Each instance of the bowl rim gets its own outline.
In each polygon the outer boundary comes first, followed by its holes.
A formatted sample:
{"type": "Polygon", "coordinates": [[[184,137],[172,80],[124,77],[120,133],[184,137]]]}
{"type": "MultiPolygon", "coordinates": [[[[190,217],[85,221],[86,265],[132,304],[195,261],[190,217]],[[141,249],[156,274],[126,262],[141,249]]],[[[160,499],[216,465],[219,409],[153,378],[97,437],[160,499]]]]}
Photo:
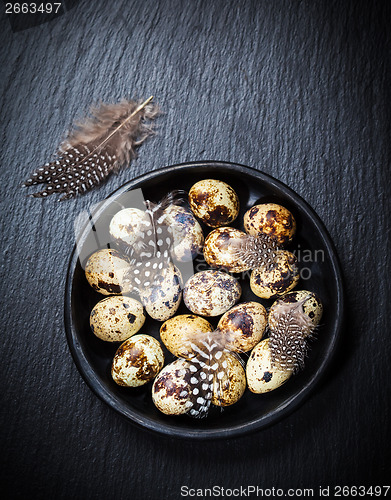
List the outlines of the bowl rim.
{"type": "MultiPolygon", "coordinates": [[[[163,423],[152,420],[133,409],[124,406],[101,382],[85,356],[78,340],[77,333],[72,320],[72,295],[73,277],[78,261],[77,247],[75,243],[68,265],[64,299],[64,319],[67,342],[74,362],[80,374],[93,393],[117,412],[133,424],[145,430],[156,432],[167,436],[188,439],[216,439],[236,437],[266,428],[292,413],[309,397],[323,376],[335,353],[342,329],[344,313],[344,297],[342,275],[338,257],[335,246],[324,224],[311,206],[299,195],[287,185],[268,174],[251,167],[232,162],[209,160],[202,160],[175,164],[142,174],[125,183],[107,196],[99,207],[97,214],[105,210],[110,199],[119,196],[130,189],[138,188],[140,184],[159,176],[163,174],[172,173],[203,167],[217,167],[228,171],[241,172],[262,181],[282,192],[292,203],[304,211],[318,229],[328,253],[336,282],[336,324],[321,362],[312,376],[303,386],[300,391],[289,398],[277,409],[245,423],[227,428],[205,429],[183,429],[167,423],[163,423]]],[[[87,225],[80,233],[86,233],[87,225]]]]}

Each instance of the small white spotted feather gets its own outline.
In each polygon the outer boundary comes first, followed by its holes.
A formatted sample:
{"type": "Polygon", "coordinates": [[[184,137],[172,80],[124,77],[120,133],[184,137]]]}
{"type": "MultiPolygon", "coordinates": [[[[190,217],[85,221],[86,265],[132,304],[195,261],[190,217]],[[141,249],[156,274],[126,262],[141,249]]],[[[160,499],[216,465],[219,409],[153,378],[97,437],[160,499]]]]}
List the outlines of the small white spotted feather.
{"type": "Polygon", "coordinates": [[[275,320],[269,334],[269,345],[271,353],[271,358],[273,366],[295,373],[304,367],[304,362],[308,349],[308,345],[307,340],[313,332],[315,328],[311,318],[303,311],[303,304],[312,297],[310,295],[295,303],[285,303],[280,301],[276,309],[275,320]]]}
{"type": "Polygon", "coordinates": [[[276,241],[272,236],[261,234],[257,236],[246,235],[246,237],[238,238],[233,241],[234,253],[237,260],[244,263],[249,269],[264,268],[267,270],[272,270],[275,265],[279,249],[276,241]]]}
{"type": "Polygon", "coordinates": [[[134,290],[140,292],[146,288],[156,285],[161,279],[163,272],[170,266],[173,242],[173,237],[171,228],[165,224],[166,215],[165,209],[170,206],[182,203],[182,199],[183,191],[176,190],[169,193],[161,200],[157,203],[146,200],[146,218],[140,222],[140,228],[137,233],[135,242],[123,249],[130,260],[131,267],[124,281],[129,281],[134,290]]]}
{"type": "Polygon", "coordinates": [[[44,198],[55,193],[62,193],[61,201],[82,194],[103,181],[113,172],[117,172],[120,167],[130,162],[136,155],[136,149],[152,132],[151,127],[145,124],[145,120],[150,120],[156,117],[159,112],[158,108],[150,103],[152,96],[141,104],[135,101],[122,100],[116,105],[101,104],[98,108],[92,108],[90,112],[91,117],[76,125],[75,129],[70,132],[66,140],[61,146],[54,160],[37,169],[23,185],[28,186],[40,184],[45,184],[44,189],[31,195],[38,198],[44,198]]]}
{"type": "Polygon", "coordinates": [[[228,366],[227,360],[225,354],[229,354],[235,357],[242,362],[239,356],[231,350],[228,346],[232,340],[232,333],[225,331],[216,330],[212,332],[197,332],[187,336],[185,341],[188,345],[188,349],[191,353],[187,359],[190,363],[189,368],[191,373],[190,384],[191,392],[189,401],[187,403],[188,411],[188,415],[195,418],[205,418],[208,414],[212,400],[218,406],[223,406],[223,399],[222,401],[223,389],[229,392],[230,381],[227,370],[228,366]]]}

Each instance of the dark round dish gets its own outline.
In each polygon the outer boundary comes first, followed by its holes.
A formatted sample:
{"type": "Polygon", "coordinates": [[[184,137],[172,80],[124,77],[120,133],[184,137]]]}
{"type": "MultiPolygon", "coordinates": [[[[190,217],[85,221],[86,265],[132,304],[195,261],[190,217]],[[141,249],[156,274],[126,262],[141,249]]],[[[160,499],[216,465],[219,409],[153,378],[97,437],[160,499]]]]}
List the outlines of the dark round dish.
{"type": "MultiPolygon", "coordinates": [[[[68,270],[65,297],[65,324],[68,343],[74,360],[81,374],[89,386],[103,401],[132,422],[147,429],[171,436],[201,439],[226,438],[261,429],[275,422],[298,407],[315,387],[331,360],[341,331],[343,315],[343,293],[341,275],[335,248],[323,224],[312,208],[288,187],[270,176],[249,167],[225,162],[204,161],[171,166],[146,174],[123,185],[101,204],[93,215],[94,226],[87,222],[78,239],[78,253],[76,246],[71,256],[68,270]],[[258,203],[273,201],[286,207],[292,212],[297,222],[297,236],[289,249],[297,254],[300,268],[305,270],[296,290],[305,289],[315,292],[321,299],[324,307],[323,318],[316,337],[312,342],[305,369],[292,377],[281,387],[269,393],[257,395],[247,390],[239,402],[221,411],[217,409],[206,419],[193,419],[187,416],[171,417],[160,413],[153,404],[151,394],[152,383],[136,389],[119,387],[112,379],[110,372],[112,359],[119,343],[103,342],[93,335],[89,326],[89,314],[94,305],[103,298],[88,285],[78,256],[81,250],[82,260],[88,258],[97,225],[107,231],[111,217],[122,208],[121,200],[128,191],[141,188],[145,198],[156,202],[173,189],[189,190],[194,183],[205,178],[219,179],[231,185],[237,191],[241,203],[240,214],[232,226],[241,228],[244,214],[250,207],[258,203]]],[[[258,300],[267,308],[274,302],[260,299],[252,293],[248,281],[243,280],[241,301],[258,300]]],[[[148,318],[139,333],[146,333],[159,339],[159,330],[161,323],[148,318]]],[[[177,314],[183,314],[189,312],[182,302],[177,314]]],[[[175,358],[165,349],[166,364],[175,358]]],[[[212,324],[217,325],[218,318],[212,318],[212,324]]],[[[211,229],[204,226],[205,234],[211,229]]]]}

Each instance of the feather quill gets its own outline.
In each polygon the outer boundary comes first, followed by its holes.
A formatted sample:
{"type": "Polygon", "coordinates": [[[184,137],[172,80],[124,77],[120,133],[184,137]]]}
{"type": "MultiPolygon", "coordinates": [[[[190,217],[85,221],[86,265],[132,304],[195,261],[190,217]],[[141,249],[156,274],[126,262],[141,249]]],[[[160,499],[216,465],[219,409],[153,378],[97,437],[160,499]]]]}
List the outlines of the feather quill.
{"type": "Polygon", "coordinates": [[[308,349],[308,345],[307,340],[313,332],[315,328],[311,318],[303,311],[303,304],[311,297],[309,296],[295,303],[287,303],[280,301],[276,310],[275,317],[276,321],[269,333],[269,344],[271,352],[271,358],[273,366],[289,371],[296,372],[304,367],[304,362],[308,349]]]}
{"type": "Polygon", "coordinates": [[[151,104],[152,96],[141,104],[135,101],[123,100],[116,104],[103,104],[90,110],[90,116],[83,121],[76,123],[74,129],[70,131],[67,138],[61,145],[54,159],[43,166],[38,168],[24,184],[26,186],[45,184],[44,189],[31,195],[38,198],[44,198],[55,193],[62,193],[61,201],[83,193],[102,182],[113,172],[117,172],[124,165],[129,163],[136,155],[136,150],[153,131],[152,127],[145,122],[154,119],[160,112],[156,105],[151,104]]]}

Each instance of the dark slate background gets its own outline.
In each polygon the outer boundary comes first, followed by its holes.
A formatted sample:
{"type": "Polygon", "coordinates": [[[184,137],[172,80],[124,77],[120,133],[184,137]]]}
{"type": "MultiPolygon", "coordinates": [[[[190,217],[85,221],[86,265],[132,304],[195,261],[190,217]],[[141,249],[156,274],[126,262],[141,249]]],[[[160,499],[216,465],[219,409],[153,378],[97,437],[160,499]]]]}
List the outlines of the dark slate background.
{"type": "Polygon", "coordinates": [[[53,21],[14,34],[3,12],[1,16],[1,219],[2,223],[1,292],[1,427],[2,491],[10,498],[37,498],[178,499],[181,484],[197,487],[253,485],[281,488],[382,484],[390,477],[390,287],[389,206],[390,132],[390,1],[183,1],[82,1],[53,21]],[[346,327],[338,357],[324,382],[303,406],[275,426],[248,437],[218,442],[187,442],[160,437],[135,428],[97,399],[83,382],[68,352],[63,323],[63,299],[67,264],[73,244],[73,220],[80,211],[102,199],[126,181],[142,173],[180,162],[203,159],[228,160],[253,166],[282,180],[308,201],[324,221],[336,245],[344,272],[347,304],[346,327]],[[166,114],[159,119],[159,134],[144,145],[136,162],[97,190],[68,203],[27,198],[20,185],[30,171],[50,157],[68,126],[98,100],[114,102],[123,96],[147,97],[152,93],[166,114]]]}

